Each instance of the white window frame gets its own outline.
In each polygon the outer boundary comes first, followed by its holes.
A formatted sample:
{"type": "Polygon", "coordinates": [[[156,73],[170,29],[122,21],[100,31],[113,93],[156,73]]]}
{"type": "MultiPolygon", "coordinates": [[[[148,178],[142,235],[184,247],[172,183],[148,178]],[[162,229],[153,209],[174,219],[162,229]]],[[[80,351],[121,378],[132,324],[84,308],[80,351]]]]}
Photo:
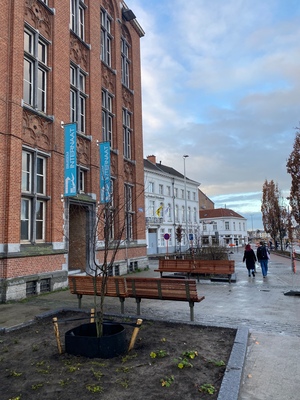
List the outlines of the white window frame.
{"type": "Polygon", "coordinates": [[[87,6],[85,5],[83,0],[70,0],[70,28],[80,39],[84,41],[85,39],[85,10],[87,6]]]}
{"type": "Polygon", "coordinates": [[[46,113],[47,109],[47,79],[49,68],[47,65],[48,55],[48,46],[49,42],[36,31],[25,25],[24,34],[24,65],[23,88],[23,100],[25,104],[36,110],[46,113]]]}
{"type": "Polygon", "coordinates": [[[78,66],[71,64],[70,67],[70,122],[77,122],[77,128],[79,133],[85,134],[86,130],[86,105],[87,95],[85,91],[86,85],[86,73],[78,66]]]}
{"type": "Polygon", "coordinates": [[[121,80],[122,84],[128,88],[130,87],[130,60],[129,56],[130,50],[130,46],[125,39],[122,36],[121,41],[121,80]]]}
{"type": "Polygon", "coordinates": [[[132,241],[133,239],[133,217],[134,213],[133,208],[133,186],[129,184],[125,184],[124,187],[125,210],[125,232],[126,240],[128,241],[132,241]]]}
{"type": "Polygon", "coordinates": [[[132,134],[131,123],[132,113],[127,109],[123,108],[122,112],[123,126],[123,154],[125,158],[131,160],[132,158],[132,134]]]}
{"type": "Polygon", "coordinates": [[[179,222],[179,207],[176,203],[175,208],[175,222],[179,222]]]}
{"type": "Polygon", "coordinates": [[[154,182],[152,181],[151,180],[148,184],[148,192],[150,193],[154,193],[154,182]]]}
{"type": "Polygon", "coordinates": [[[49,198],[46,195],[46,184],[47,158],[45,155],[41,155],[38,151],[30,151],[26,149],[23,149],[22,154],[22,182],[21,189],[22,193],[21,202],[21,242],[31,242],[32,244],[45,241],[46,217],[46,203],[49,198]]]}
{"type": "Polygon", "coordinates": [[[113,95],[109,93],[106,89],[102,89],[102,135],[103,141],[109,141],[110,143],[111,148],[113,148],[113,120],[114,116],[113,111],[113,95]]]}
{"type": "Polygon", "coordinates": [[[101,8],[100,14],[101,28],[101,52],[100,57],[102,61],[106,64],[111,67],[112,61],[112,45],[113,37],[111,34],[112,19],[111,17],[105,9],[101,8]]]}

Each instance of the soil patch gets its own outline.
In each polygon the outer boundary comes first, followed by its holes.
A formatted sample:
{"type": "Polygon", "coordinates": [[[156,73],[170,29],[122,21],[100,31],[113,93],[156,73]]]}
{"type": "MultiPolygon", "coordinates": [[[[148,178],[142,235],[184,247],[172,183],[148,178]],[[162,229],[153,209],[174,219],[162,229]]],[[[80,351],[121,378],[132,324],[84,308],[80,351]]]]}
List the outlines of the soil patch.
{"type": "MultiPolygon", "coordinates": [[[[127,354],[111,359],[89,359],[58,352],[52,321],[52,317],[46,317],[29,326],[0,335],[0,355],[1,399],[6,400],[63,399],[61,400],[80,399],[128,400],[153,399],[159,398],[176,400],[217,399],[222,380],[235,338],[236,330],[232,329],[167,322],[145,320],[140,329],[134,349],[127,354]],[[211,390],[211,395],[205,390],[211,390]]],[[[83,318],[85,314],[65,312],[57,315],[61,340],[64,350],[64,335],[66,331],[87,321],[74,321],[75,318],[83,318]],[[64,322],[67,318],[73,321],[64,322]]],[[[133,331],[133,327],[125,325],[127,338],[129,343],[133,331]]]]}

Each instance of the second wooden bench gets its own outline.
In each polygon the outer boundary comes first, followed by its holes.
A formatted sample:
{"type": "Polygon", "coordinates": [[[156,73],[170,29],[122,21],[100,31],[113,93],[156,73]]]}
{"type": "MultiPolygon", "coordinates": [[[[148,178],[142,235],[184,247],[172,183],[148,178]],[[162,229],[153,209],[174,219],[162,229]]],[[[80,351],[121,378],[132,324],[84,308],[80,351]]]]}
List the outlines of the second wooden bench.
{"type": "Polygon", "coordinates": [[[130,277],[126,278],[128,297],[136,298],[137,308],[137,315],[140,315],[140,307],[141,299],[173,300],[174,301],[185,301],[189,302],[190,310],[190,320],[194,322],[194,303],[203,301],[205,296],[198,297],[196,282],[195,280],[189,280],[161,278],[152,278],[130,277]]]}

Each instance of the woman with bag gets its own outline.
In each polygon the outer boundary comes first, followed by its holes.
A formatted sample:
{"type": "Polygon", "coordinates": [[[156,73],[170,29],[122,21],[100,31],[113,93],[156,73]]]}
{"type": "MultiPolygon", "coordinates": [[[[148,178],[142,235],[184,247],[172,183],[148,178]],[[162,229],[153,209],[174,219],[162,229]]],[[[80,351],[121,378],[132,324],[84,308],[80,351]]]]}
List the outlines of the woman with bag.
{"type": "Polygon", "coordinates": [[[255,277],[255,263],[257,260],[256,256],[253,250],[250,245],[251,244],[247,244],[245,248],[243,260],[244,263],[246,260],[246,266],[248,271],[248,275],[250,278],[251,274],[251,270],[252,272],[253,277],[255,277]]]}

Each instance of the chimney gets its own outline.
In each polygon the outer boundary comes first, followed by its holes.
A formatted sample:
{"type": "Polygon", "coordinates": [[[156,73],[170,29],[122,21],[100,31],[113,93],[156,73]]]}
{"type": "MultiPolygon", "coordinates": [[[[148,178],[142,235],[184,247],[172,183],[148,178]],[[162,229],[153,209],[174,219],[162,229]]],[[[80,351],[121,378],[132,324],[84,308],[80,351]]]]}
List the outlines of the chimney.
{"type": "Polygon", "coordinates": [[[153,163],[154,164],[156,164],[156,156],[154,155],[149,155],[148,157],[147,155],[147,160],[153,163]]]}

